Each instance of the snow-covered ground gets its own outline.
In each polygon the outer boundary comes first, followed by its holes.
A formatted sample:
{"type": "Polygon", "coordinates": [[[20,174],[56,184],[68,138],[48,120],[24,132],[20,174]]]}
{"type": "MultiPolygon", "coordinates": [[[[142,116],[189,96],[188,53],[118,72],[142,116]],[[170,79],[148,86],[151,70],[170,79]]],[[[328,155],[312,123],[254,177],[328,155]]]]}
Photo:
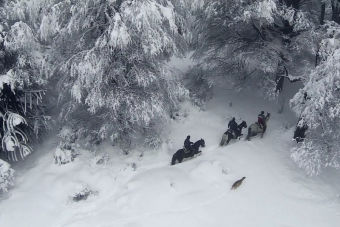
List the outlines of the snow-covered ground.
{"type": "Polygon", "coordinates": [[[135,151],[128,155],[113,151],[110,147],[103,148],[96,152],[84,152],[72,163],[63,166],[53,165],[53,144],[47,145],[28,160],[22,170],[17,171],[16,185],[0,202],[0,227],[7,227],[72,227],[121,227],[180,226],[191,227],[223,226],[244,227],[250,226],[273,227],[338,227],[340,222],[340,209],[339,184],[328,184],[333,180],[325,177],[307,177],[289,158],[294,120],[289,115],[278,115],[275,106],[262,101],[253,94],[248,93],[234,94],[229,91],[220,90],[215,97],[206,107],[206,111],[202,111],[187,104],[183,109],[188,115],[170,124],[169,139],[159,151],[135,151]],[[272,113],[267,132],[263,139],[255,138],[250,141],[235,141],[221,149],[218,144],[231,116],[236,116],[238,123],[242,117],[249,124],[255,122],[258,112],[262,109],[272,113]],[[207,145],[200,156],[174,166],[169,165],[172,154],[183,145],[183,141],[189,133],[193,141],[203,138],[207,145]],[[83,201],[73,202],[72,196],[86,187],[96,192],[83,201]],[[237,190],[230,190],[232,184],[243,176],[247,177],[237,190]],[[101,159],[101,164],[95,164],[101,159]]]}

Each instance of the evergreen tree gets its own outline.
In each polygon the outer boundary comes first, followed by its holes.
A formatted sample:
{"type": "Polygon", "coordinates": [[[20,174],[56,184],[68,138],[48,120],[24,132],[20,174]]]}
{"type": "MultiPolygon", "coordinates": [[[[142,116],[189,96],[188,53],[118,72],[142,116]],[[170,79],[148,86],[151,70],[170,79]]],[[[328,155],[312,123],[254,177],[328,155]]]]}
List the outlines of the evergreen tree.
{"type": "Polygon", "coordinates": [[[0,16],[1,20],[0,27],[0,116],[1,129],[0,132],[2,144],[0,151],[1,157],[11,161],[15,161],[25,157],[32,152],[32,148],[28,145],[41,136],[40,129],[45,126],[48,119],[44,114],[44,109],[42,105],[44,90],[40,87],[46,82],[43,78],[39,63],[41,63],[40,55],[37,49],[38,45],[34,41],[32,33],[29,27],[20,22],[16,22],[10,19],[7,5],[2,4],[0,10],[0,16]]]}
{"type": "Polygon", "coordinates": [[[291,102],[293,109],[299,114],[301,119],[309,128],[306,139],[293,150],[292,157],[302,167],[306,169],[308,173],[312,175],[320,173],[321,169],[325,167],[329,167],[340,168],[340,130],[338,126],[340,125],[340,43],[340,27],[334,23],[325,24],[325,33],[328,37],[323,39],[320,45],[319,55],[320,61],[317,67],[308,72],[308,79],[305,84],[304,88],[297,93],[291,102]]]}
{"type": "MultiPolygon", "coordinates": [[[[267,98],[275,97],[278,90],[277,86],[281,77],[285,77],[292,81],[303,80],[302,76],[304,71],[309,68],[314,62],[314,54],[316,50],[317,37],[314,36],[314,17],[307,11],[302,11],[302,6],[309,10],[310,5],[304,6],[301,1],[294,2],[288,1],[261,0],[255,1],[219,1],[206,1],[198,17],[197,22],[196,30],[198,38],[196,56],[198,57],[202,56],[200,66],[202,69],[207,71],[209,76],[216,76],[224,78],[229,81],[232,87],[242,88],[250,84],[255,84],[265,92],[267,98]]],[[[207,79],[212,80],[212,84],[214,79],[207,79]]]]}
{"type": "MultiPolygon", "coordinates": [[[[146,1],[104,1],[100,0],[58,1],[59,2],[26,0],[11,3],[12,20],[22,20],[24,14],[24,20],[19,22],[21,30],[27,30],[25,38],[36,40],[43,57],[42,62],[47,66],[46,76],[49,81],[56,83],[59,95],[60,119],[62,124],[72,129],[77,138],[84,138],[92,144],[111,137],[119,144],[125,147],[131,146],[134,142],[146,137],[150,141],[156,140],[160,135],[161,126],[168,118],[171,110],[176,109],[181,98],[185,96],[187,92],[170,70],[162,65],[174,54],[181,54],[185,46],[183,35],[183,18],[176,13],[175,7],[183,6],[183,2],[177,1],[152,0],[146,1]]],[[[45,68],[40,65],[40,69],[45,68]]]]}
{"type": "Polygon", "coordinates": [[[338,104],[338,46],[339,0],[192,0],[72,0],[12,0],[0,2],[0,101],[2,148],[3,157],[17,160],[18,156],[8,155],[8,150],[23,157],[31,152],[30,143],[41,136],[41,128],[48,128],[51,124],[45,112],[54,112],[53,118],[62,129],[59,134],[61,141],[55,158],[57,163],[66,163],[74,158],[75,144],[81,140],[91,146],[109,139],[125,150],[142,143],[155,147],[161,144],[164,136],[163,127],[172,112],[177,110],[181,101],[190,95],[196,103],[200,104],[212,96],[211,88],[221,79],[229,82],[231,87],[239,89],[254,85],[263,91],[265,98],[275,98],[282,90],[285,78],[292,82],[301,81],[303,87],[292,100],[292,107],[309,128],[305,141],[297,146],[292,157],[311,174],[317,173],[325,166],[339,167],[338,136],[339,111],[338,104]],[[180,55],[189,50],[195,50],[194,55],[198,63],[186,76],[184,82],[164,64],[174,55],[180,55]]]}

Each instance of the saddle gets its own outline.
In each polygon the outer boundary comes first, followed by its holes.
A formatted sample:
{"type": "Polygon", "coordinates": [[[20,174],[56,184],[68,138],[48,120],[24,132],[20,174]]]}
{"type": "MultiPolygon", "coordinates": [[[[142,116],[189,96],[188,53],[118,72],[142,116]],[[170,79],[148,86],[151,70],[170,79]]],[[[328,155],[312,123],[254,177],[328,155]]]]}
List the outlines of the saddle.
{"type": "Polygon", "coordinates": [[[257,122],[254,123],[261,129],[263,129],[263,125],[257,122]]]}
{"type": "Polygon", "coordinates": [[[235,138],[236,138],[236,134],[235,131],[234,131],[230,129],[229,128],[226,132],[227,135],[229,133],[230,134],[235,138]]]}
{"type": "Polygon", "coordinates": [[[184,153],[189,153],[192,152],[184,147],[183,148],[184,153]]]}

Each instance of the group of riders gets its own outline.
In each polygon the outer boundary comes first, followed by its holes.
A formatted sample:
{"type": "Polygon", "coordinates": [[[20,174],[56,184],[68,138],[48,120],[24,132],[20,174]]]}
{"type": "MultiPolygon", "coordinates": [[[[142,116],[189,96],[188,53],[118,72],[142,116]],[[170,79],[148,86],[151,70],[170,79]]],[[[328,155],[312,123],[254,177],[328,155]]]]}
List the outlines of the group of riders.
{"type": "MultiPolygon", "coordinates": [[[[244,134],[241,134],[241,128],[239,128],[237,123],[236,122],[235,117],[234,117],[229,121],[228,126],[228,130],[233,134],[236,139],[244,134]]],[[[262,110],[258,116],[258,118],[257,122],[260,128],[263,129],[263,133],[265,132],[267,127],[266,122],[266,117],[263,110],[262,110]]],[[[191,152],[192,150],[193,141],[192,143],[190,140],[190,135],[188,135],[185,140],[184,143],[184,148],[185,152],[191,152]]]]}
{"type": "MultiPolygon", "coordinates": [[[[229,132],[233,134],[236,139],[244,134],[241,134],[241,128],[238,127],[238,125],[235,120],[235,117],[234,117],[229,121],[228,126],[228,128],[229,132]]],[[[265,132],[267,127],[266,122],[266,117],[264,113],[264,111],[261,111],[259,115],[258,114],[258,118],[257,122],[260,128],[263,129],[263,133],[265,132]]]]}
{"type": "MultiPolygon", "coordinates": [[[[171,161],[171,165],[175,165],[177,161],[180,163],[186,158],[192,157],[197,154],[200,154],[199,147],[205,147],[205,143],[203,139],[200,140],[194,143],[190,141],[190,135],[188,135],[184,142],[184,148],[177,151],[173,156],[171,161]]],[[[220,145],[221,146],[228,144],[231,139],[236,139],[242,137],[242,128],[247,128],[247,125],[245,121],[239,124],[237,124],[234,117],[228,122],[228,129],[223,135],[221,140],[220,145]]],[[[266,124],[270,117],[270,112],[265,117],[264,111],[261,111],[258,115],[257,122],[256,122],[248,127],[248,133],[246,139],[250,141],[250,137],[255,136],[260,133],[262,137],[266,130],[268,124],[266,124]]],[[[307,124],[305,123],[303,119],[300,119],[294,133],[294,140],[297,142],[302,142],[305,137],[305,133],[308,128],[307,124]]]]}

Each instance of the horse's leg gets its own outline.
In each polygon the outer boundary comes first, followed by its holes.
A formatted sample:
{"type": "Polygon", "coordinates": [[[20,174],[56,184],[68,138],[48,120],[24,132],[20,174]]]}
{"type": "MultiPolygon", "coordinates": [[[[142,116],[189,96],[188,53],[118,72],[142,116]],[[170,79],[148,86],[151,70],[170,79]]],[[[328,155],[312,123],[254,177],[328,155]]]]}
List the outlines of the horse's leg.
{"type": "Polygon", "coordinates": [[[248,130],[248,134],[246,138],[246,140],[250,141],[251,131],[251,127],[249,127],[248,130]]]}
{"type": "Polygon", "coordinates": [[[261,138],[263,138],[263,136],[266,131],[267,126],[265,125],[264,124],[262,131],[263,129],[262,135],[261,133],[261,138]]]}
{"type": "Polygon", "coordinates": [[[178,158],[178,162],[181,163],[182,163],[183,159],[184,159],[183,155],[180,155],[178,158]]]}
{"type": "Polygon", "coordinates": [[[192,149],[190,153],[189,157],[192,158],[197,154],[197,150],[194,148],[190,148],[192,149]]]}
{"type": "Polygon", "coordinates": [[[230,144],[229,143],[232,138],[232,135],[228,134],[228,138],[226,144],[230,144]]]}
{"type": "Polygon", "coordinates": [[[177,160],[176,155],[178,153],[175,153],[172,158],[171,165],[175,165],[176,163],[176,158],[177,160]]]}

